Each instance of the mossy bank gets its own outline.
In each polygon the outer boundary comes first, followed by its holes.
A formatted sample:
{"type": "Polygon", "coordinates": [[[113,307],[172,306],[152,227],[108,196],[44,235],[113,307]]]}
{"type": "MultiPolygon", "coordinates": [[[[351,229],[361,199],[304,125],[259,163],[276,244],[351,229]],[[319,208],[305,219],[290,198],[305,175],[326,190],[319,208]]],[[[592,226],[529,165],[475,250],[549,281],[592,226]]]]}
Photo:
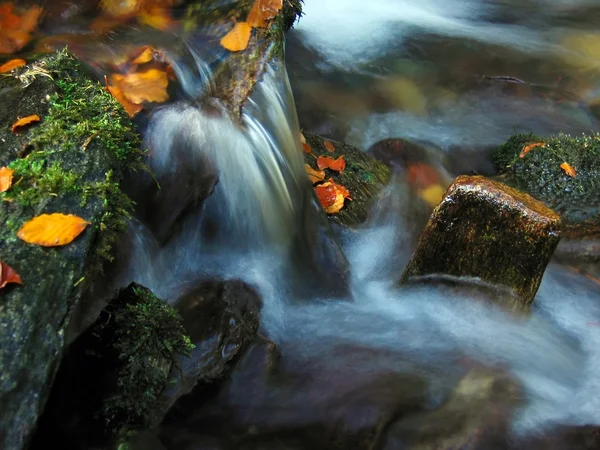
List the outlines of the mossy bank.
{"type": "Polygon", "coordinates": [[[132,211],[132,202],[121,191],[119,183],[128,170],[142,168],[142,155],[138,134],[125,112],[101,85],[67,52],[63,51],[43,57],[0,77],[0,97],[3,107],[0,113],[0,165],[14,169],[13,185],[7,192],[0,194],[0,218],[4,225],[0,230],[0,257],[20,274],[24,285],[9,285],[0,292],[0,362],[3,371],[0,380],[0,402],[4,419],[0,425],[0,448],[23,448],[27,443],[46,398],[63,351],[66,330],[73,310],[89,293],[104,264],[112,259],[112,247],[132,211]],[[17,231],[25,222],[36,216],[51,213],[74,214],[92,223],[75,241],[63,247],[43,247],[25,243],[17,237],[17,231]],[[41,121],[11,131],[11,126],[17,119],[36,114],[41,121]]]}

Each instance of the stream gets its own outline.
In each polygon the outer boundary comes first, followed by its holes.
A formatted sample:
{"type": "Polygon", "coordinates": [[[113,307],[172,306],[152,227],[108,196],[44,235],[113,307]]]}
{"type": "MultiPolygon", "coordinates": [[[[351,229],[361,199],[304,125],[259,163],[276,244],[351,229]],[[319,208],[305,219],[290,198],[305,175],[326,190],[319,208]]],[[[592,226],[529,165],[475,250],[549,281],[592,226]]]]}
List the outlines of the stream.
{"type": "MultiPolygon", "coordinates": [[[[131,221],[122,266],[113,281],[115,288],[136,281],[173,304],[191,287],[206,279],[241,279],[256,289],[262,300],[260,334],[277,346],[277,358],[259,345],[251,346],[222,387],[178,417],[170,417],[142,448],[191,449],[484,449],[575,448],[568,437],[600,422],[600,288],[598,281],[554,260],[547,269],[529,317],[515,317],[499,308],[442,287],[398,287],[396,282],[415,247],[410,203],[398,186],[390,183],[365,227],[354,231],[333,228],[333,237],[322,235],[325,225],[305,175],[299,133],[304,129],[366,150],[384,138],[401,138],[419,144],[433,155],[440,170],[489,171],[488,150],[518,131],[543,135],[600,131],[600,8],[594,0],[305,0],[304,15],[287,36],[285,60],[272,62],[241,115],[245,129],[214,111],[214,105],[185,99],[211,90],[211,62],[201,34],[189,42],[190,54],[173,62],[183,95],[153,111],[144,125],[144,144],[151,150],[151,167],[158,177],[173,175],[173,189],[190,190],[216,173],[220,181],[202,207],[188,213],[164,246],[140,219],[131,221]],[[336,288],[340,274],[347,275],[349,288],[341,293],[336,288]]],[[[158,34],[153,45],[171,45],[158,34]]]]}

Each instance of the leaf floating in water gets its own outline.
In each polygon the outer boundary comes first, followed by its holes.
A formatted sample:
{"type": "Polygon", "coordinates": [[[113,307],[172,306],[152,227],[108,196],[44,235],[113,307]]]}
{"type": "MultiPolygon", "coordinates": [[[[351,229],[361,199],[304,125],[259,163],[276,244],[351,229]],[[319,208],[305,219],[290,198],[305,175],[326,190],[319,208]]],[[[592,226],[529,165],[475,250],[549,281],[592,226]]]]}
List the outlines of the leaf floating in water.
{"type": "Polygon", "coordinates": [[[169,99],[167,91],[168,82],[168,76],[165,71],[156,69],[150,69],[143,72],[136,72],[123,75],[114,73],[111,77],[111,85],[118,87],[127,100],[135,104],[140,104],[144,102],[152,102],[161,103],[169,99]]]}
{"type": "Polygon", "coordinates": [[[283,6],[283,0],[256,0],[248,16],[247,21],[250,26],[258,28],[263,28],[267,26],[269,21],[276,16],[283,6]]]}
{"type": "Polygon", "coordinates": [[[158,30],[164,31],[169,29],[174,23],[171,17],[167,8],[159,7],[153,7],[148,9],[141,12],[137,20],[142,24],[147,25],[158,30]]]}
{"type": "Polygon", "coordinates": [[[13,175],[14,171],[13,170],[6,167],[2,167],[1,169],[0,167],[0,193],[5,192],[12,186],[13,175]]]}
{"type": "Polygon", "coordinates": [[[235,24],[232,30],[228,33],[221,39],[220,44],[226,49],[233,52],[241,51],[246,49],[251,36],[252,28],[247,22],[239,22],[235,24]]]}
{"type": "Polygon", "coordinates": [[[5,63],[0,66],[0,73],[6,73],[11,71],[15,69],[16,68],[26,65],[26,61],[23,59],[11,59],[5,63]]]}
{"type": "Polygon", "coordinates": [[[154,58],[155,49],[150,46],[144,46],[137,50],[139,53],[131,60],[131,64],[138,65],[144,64],[149,62],[153,60],[154,58]]]}
{"type": "Polygon", "coordinates": [[[520,158],[522,158],[530,151],[534,148],[539,147],[545,147],[546,144],[543,142],[536,142],[527,145],[523,147],[523,149],[519,155],[520,158]]]}
{"type": "Polygon", "coordinates": [[[32,123],[38,122],[42,119],[37,115],[31,115],[26,117],[19,119],[12,125],[11,130],[14,134],[17,129],[28,125],[32,123]]]}
{"type": "Polygon", "coordinates": [[[326,141],[328,140],[324,141],[324,145],[325,149],[329,152],[335,152],[336,150],[335,146],[334,145],[331,141],[326,141]]]}
{"type": "Polygon", "coordinates": [[[22,285],[23,283],[18,273],[10,266],[4,262],[0,260],[0,289],[5,287],[9,283],[21,284],[22,285]]]}
{"type": "Polygon", "coordinates": [[[32,37],[31,33],[36,29],[42,12],[42,8],[34,5],[27,7],[22,14],[17,13],[12,2],[0,3],[0,53],[13,53],[19,51],[30,41],[32,37]]]}
{"type": "Polygon", "coordinates": [[[85,230],[90,223],[79,217],[74,215],[67,215],[58,213],[52,214],[43,214],[32,219],[24,224],[20,229],[17,234],[19,238],[28,243],[35,244],[47,247],[62,246],[70,243],[85,230]]]}
{"type": "Polygon", "coordinates": [[[321,171],[316,170],[311,167],[310,165],[306,164],[305,165],[305,169],[310,181],[314,184],[315,183],[322,181],[325,179],[325,172],[321,170],[321,171]]]}
{"type": "Polygon", "coordinates": [[[115,17],[116,16],[129,16],[134,14],[138,12],[141,6],[142,0],[101,0],[100,5],[102,11],[108,15],[115,17]]]}
{"type": "Polygon", "coordinates": [[[124,95],[120,88],[115,86],[109,86],[107,78],[105,75],[106,88],[110,93],[123,107],[128,114],[131,119],[143,109],[142,105],[135,104],[129,101],[124,95]]]}
{"type": "Polygon", "coordinates": [[[326,168],[342,173],[345,168],[345,163],[344,156],[340,156],[337,160],[327,156],[319,156],[317,159],[317,164],[318,168],[322,170],[326,168]]]}
{"type": "Polygon", "coordinates": [[[573,178],[575,178],[577,174],[575,169],[569,164],[567,162],[563,162],[560,166],[563,171],[569,176],[573,178]]]}

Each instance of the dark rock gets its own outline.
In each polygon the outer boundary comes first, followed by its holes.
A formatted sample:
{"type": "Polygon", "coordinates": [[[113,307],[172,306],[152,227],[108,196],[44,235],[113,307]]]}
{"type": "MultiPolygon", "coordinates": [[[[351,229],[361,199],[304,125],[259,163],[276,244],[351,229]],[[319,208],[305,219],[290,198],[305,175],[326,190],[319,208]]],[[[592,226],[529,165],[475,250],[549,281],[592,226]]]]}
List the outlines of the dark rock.
{"type": "Polygon", "coordinates": [[[470,371],[460,382],[445,402],[435,410],[414,415],[393,425],[389,430],[382,448],[386,450],[412,449],[427,450],[484,449],[489,450],[506,448],[507,437],[512,410],[520,404],[523,397],[517,384],[507,375],[490,370],[481,368],[470,371]]]}
{"type": "Polygon", "coordinates": [[[594,450],[600,448],[600,428],[596,425],[588,425],[586,426],[575,426],[569,427],[565,426],[557,427],[546,434],[522,440],[515,444],[513,448],[517,450],[526,450],[530,449],[543,450],[594,450]]]}
{"type": "Polygon", "coordinates": [[[434,281],[447,281],[452,282],[471,281],[480,288],[502,289],[502,300],[509,309],[523,309],[530,305],[539,287],[545,269],[559,241],[560,217],[539,201],[510,187],[480,176],[460,176],[451,185],[440,204],[436,207],[420,239],[417,249],[402,276],[402,283],[434,281]]]}
{"type": "Polygon", "coordinates": [[[3,416],[0,426],[0,448],[19,449],[27,445],[39,414],[44,406],[65,345],[65,337],[71,318],[79,305],[91,301],[90,294],[105,262],[110,261],[114,242],[132,209],[130,200],[120,191],[119,182],[127,168],[140,164],[137,146],[138,136],[125,112],[102,86],[92,81],[88,72],[65,52],[46,56],[32,65],[20,68],[0,80],[0,96],[3,106],[0,116],[0,163],[15,170],[13,187],[0,195],[0,219],[4,225],[0,233],[1,258],[20,274],[25,285],[6,287],[0,295],[0,368],[0,406],[3,416]],[[16,238],[17,231],[24,222],[40,214],[56,212],[77,215],[92,223],[83,234],[68,246],[49,248],[28,244],[16,238]],[[17,118],[37,113],[42,121],[15,134],[11,133],[11,125],[17,118]]]}
{"type": "Polygon", "coordinates": [[[105,448],[120,432],[149,426],[156,411],[160,406],[160,396],[168,380],[172,367],[177,364],[177,355],[190,353],[193,347],[182,325],[182,321],[176,310],[155,297],[149,290],[133,282],[117,296],[102,312],[94,325],[79,337],[70,347],[61,365],[46,408],[31,448],[44,448],[51,444],[76,449],[105,448]]]}
{"type": "Polygon", "coordinates": [[[323,155],[336,159],[343,155],[346,163],[346,169],[341,173],[326,169],[326,179],[332,178],[335,182],[344,186],[349,190],[352,200],[346,200],[344,207],[338,213],[327,215],[331,220],[340,225],[347,227],[356,227],[364,223],[367,219],[371,208],[378,194],[390,179],[390,169],[383,164],[377,161],[361,150],[340,142],[329,140],[305,131],[304,135],[307,143],[311,148],[311,153],[305,153],[305,163],[316,169],[316,157],[323,155]],[[326,149],[324,145],[328,140],[336,150],[332,153],[326,149]]]}

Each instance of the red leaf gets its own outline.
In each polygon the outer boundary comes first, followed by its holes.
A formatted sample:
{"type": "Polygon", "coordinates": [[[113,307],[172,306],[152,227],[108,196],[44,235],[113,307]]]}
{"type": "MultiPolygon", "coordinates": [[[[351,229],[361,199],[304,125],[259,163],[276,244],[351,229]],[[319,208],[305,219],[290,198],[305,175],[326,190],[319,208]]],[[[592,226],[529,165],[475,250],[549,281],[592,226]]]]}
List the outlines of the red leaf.
{"type": "Polygon", "coordinates": [[[23,284],[21,279],[18,273],[10,266],[2,261],[0,261],[0,289],[5,287],[7,284],[12,283],[19,284],[23,284]]]}
{"type": "Polygon", "coordinates": [[[317,165],[320,170],[327,168],[341,173],[345,169],[345,165],[344,156],[340,156],[337,160],[327,156],[319,156],[317,159],[317,165]]]}

